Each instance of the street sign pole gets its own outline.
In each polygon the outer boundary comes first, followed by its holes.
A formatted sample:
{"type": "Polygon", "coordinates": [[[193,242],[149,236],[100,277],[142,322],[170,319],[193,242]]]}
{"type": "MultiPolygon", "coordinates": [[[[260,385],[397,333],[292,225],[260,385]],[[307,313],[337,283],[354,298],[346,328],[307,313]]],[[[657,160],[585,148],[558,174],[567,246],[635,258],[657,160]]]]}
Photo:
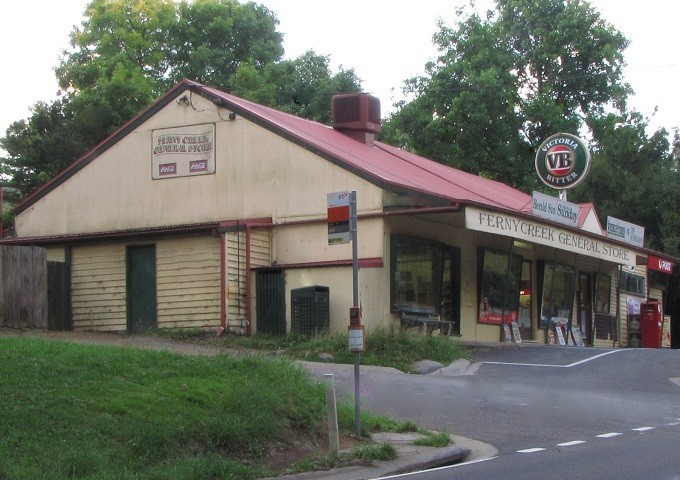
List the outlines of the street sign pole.
{"type": "Polygon", "coordinates": [[[361,436],[360,401],[360,353],[366,349],[364,327],[361,323],[361,311],[359,297],[359,285],[358,278],[359,264],[358,260],[357,217],[357,198],[356,191],[343,191],[328,194],[328,245],[352,243],[353,289],[353,305],[350,309],[350,323],[348,329],[348,346],[350,351],[354,352],[355,414],[355,436],[358,440],[361,436]]]}
{"type": "MultiPolygon", "coordinates": [[[[353,264],[353,308],[359,309],[359,296],[358,275],[359,267],[358,263],[357,220],[357,204],[356,191],[350,191],[350,225],[352,246],[353,264]]],[[[357,439],[361,438],[360,398],[360,351],[356,349],[354,360],[355,405],[355,436],[357,439]]]]}

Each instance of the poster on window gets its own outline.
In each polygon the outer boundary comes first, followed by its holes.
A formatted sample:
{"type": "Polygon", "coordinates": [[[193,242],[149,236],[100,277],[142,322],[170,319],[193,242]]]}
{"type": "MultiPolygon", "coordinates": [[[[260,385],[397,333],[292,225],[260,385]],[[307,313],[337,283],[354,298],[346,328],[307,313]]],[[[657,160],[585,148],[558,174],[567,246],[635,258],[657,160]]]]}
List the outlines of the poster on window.
{"type": "Polygon", "coordinates": [[[509,325],[513,322],[517,322],[518,318],[518,311],[509,311],[503,312],[500,310],[489,306],[483,302],[480,307],[478,322],[483,323],[499,325],[505,324],[509,325]]]}
{"type": "Polygon", "coordinates": [[[211,174],[215,174],[215,124],[204,124],[154,130],[152,134],[152,176],[153,180],[211,174]]]}

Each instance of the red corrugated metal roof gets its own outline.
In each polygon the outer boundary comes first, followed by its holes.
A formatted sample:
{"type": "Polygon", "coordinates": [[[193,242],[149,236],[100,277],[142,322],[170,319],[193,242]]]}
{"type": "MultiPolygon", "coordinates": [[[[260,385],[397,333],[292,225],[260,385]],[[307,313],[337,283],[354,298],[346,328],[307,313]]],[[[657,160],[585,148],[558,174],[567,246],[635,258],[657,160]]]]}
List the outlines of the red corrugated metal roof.
{"type": "Polygon", "coordinates": [[[397,189],[415,192],[438,198],[453,203],[477,204],[516,211],[520,211],[531,204],[531,196],[502,183],[473,175],[380,142],[370,145],[354,139],[326,125],[305,119],[242,99],[212,88],[195,84],[198,89],[222,100],[223,107],[253,116],[272,130],[280,132],[302,144],[331,157],[350,170],[360,173],[379,184],[397,189]]]}
{"type": "Polygon", "coordinates": [[[113,134],[21,202],[13,211],[17,214],[25,210],[98,157],[176,98],[180,94],[188,89],[272,131],[277,133],[384,188],[399,192],[412,192],[441,200],[443,204],[453,203],[472,204],[513,211],[522,211],[531,206],[531,196],[502,183],[470,174],[380,142],[370,145],[353,139],[329,126],[299,117],[243,99],[189,80],[183,80],[113,134]]]}

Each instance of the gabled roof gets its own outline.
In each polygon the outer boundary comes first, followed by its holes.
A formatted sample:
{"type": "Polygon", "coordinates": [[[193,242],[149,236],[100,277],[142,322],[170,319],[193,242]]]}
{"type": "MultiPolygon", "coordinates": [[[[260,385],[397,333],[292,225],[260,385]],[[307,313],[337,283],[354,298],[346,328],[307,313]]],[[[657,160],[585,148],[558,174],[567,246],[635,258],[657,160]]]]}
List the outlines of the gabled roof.
{"type": "Polygon", "coordinates": [[[380,142],[370,145],[354,139],[328,126],[249,101],[189,80],[183,80],[121,128],[15,207],[15,212],[20,213],[83,168],[164,107],[184,91],[188,90],[273,132],[278,134],[381,187],[399,193],[412,193],[427,197],[439,204],[469,204],[519,212],[531,203],[531,196],[502,183],[464,172],[380,142]]]}
{"type": "Polygon", "coordinates": [[[606,236],[596,212],[594,204],[590,202],[579,204],[581,208],[577,222],[577,228],[584,229],[590,231],[599,235],[606,236]],[[589,220],[589,224],[585,223],[589,220]]]}
{"type": "Polygon", "coordinates": [[[305,119],[248,101],[208,87],[200,88],[221,100],[221,105],[273,131],[281,134],[302,146],[312,150],[339,165],[388,190],[413,192],[437,198],[447,203],[457,203],[476,204],[518,211],[531,202],[531,196],[502,183],[473,175],[380,142],[371,145],[358,141],[327,125],[305,119]]]}

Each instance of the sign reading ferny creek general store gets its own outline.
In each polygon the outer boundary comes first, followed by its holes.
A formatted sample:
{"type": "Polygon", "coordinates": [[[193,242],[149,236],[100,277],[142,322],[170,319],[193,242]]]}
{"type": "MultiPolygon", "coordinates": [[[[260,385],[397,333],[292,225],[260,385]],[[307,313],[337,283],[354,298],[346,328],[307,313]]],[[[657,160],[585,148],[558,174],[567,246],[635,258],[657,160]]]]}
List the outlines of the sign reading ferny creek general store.
{"type": "Polygon", "coordinates": [[[215,174],[215,124],[210,124],[189,126],[156,130],[152,131],[152,176],[153,180],[189,176],[215,174]]]}
{"type": "Polygon", "coordinates": [[[636,263],[635,252],[627,248],[574,232],[524,218],[497,212],[483,210],[472,207],[465,207],[466,226],[468,229],[505,236],[564,250],[624,265],[632,265],[636,263]]]}

